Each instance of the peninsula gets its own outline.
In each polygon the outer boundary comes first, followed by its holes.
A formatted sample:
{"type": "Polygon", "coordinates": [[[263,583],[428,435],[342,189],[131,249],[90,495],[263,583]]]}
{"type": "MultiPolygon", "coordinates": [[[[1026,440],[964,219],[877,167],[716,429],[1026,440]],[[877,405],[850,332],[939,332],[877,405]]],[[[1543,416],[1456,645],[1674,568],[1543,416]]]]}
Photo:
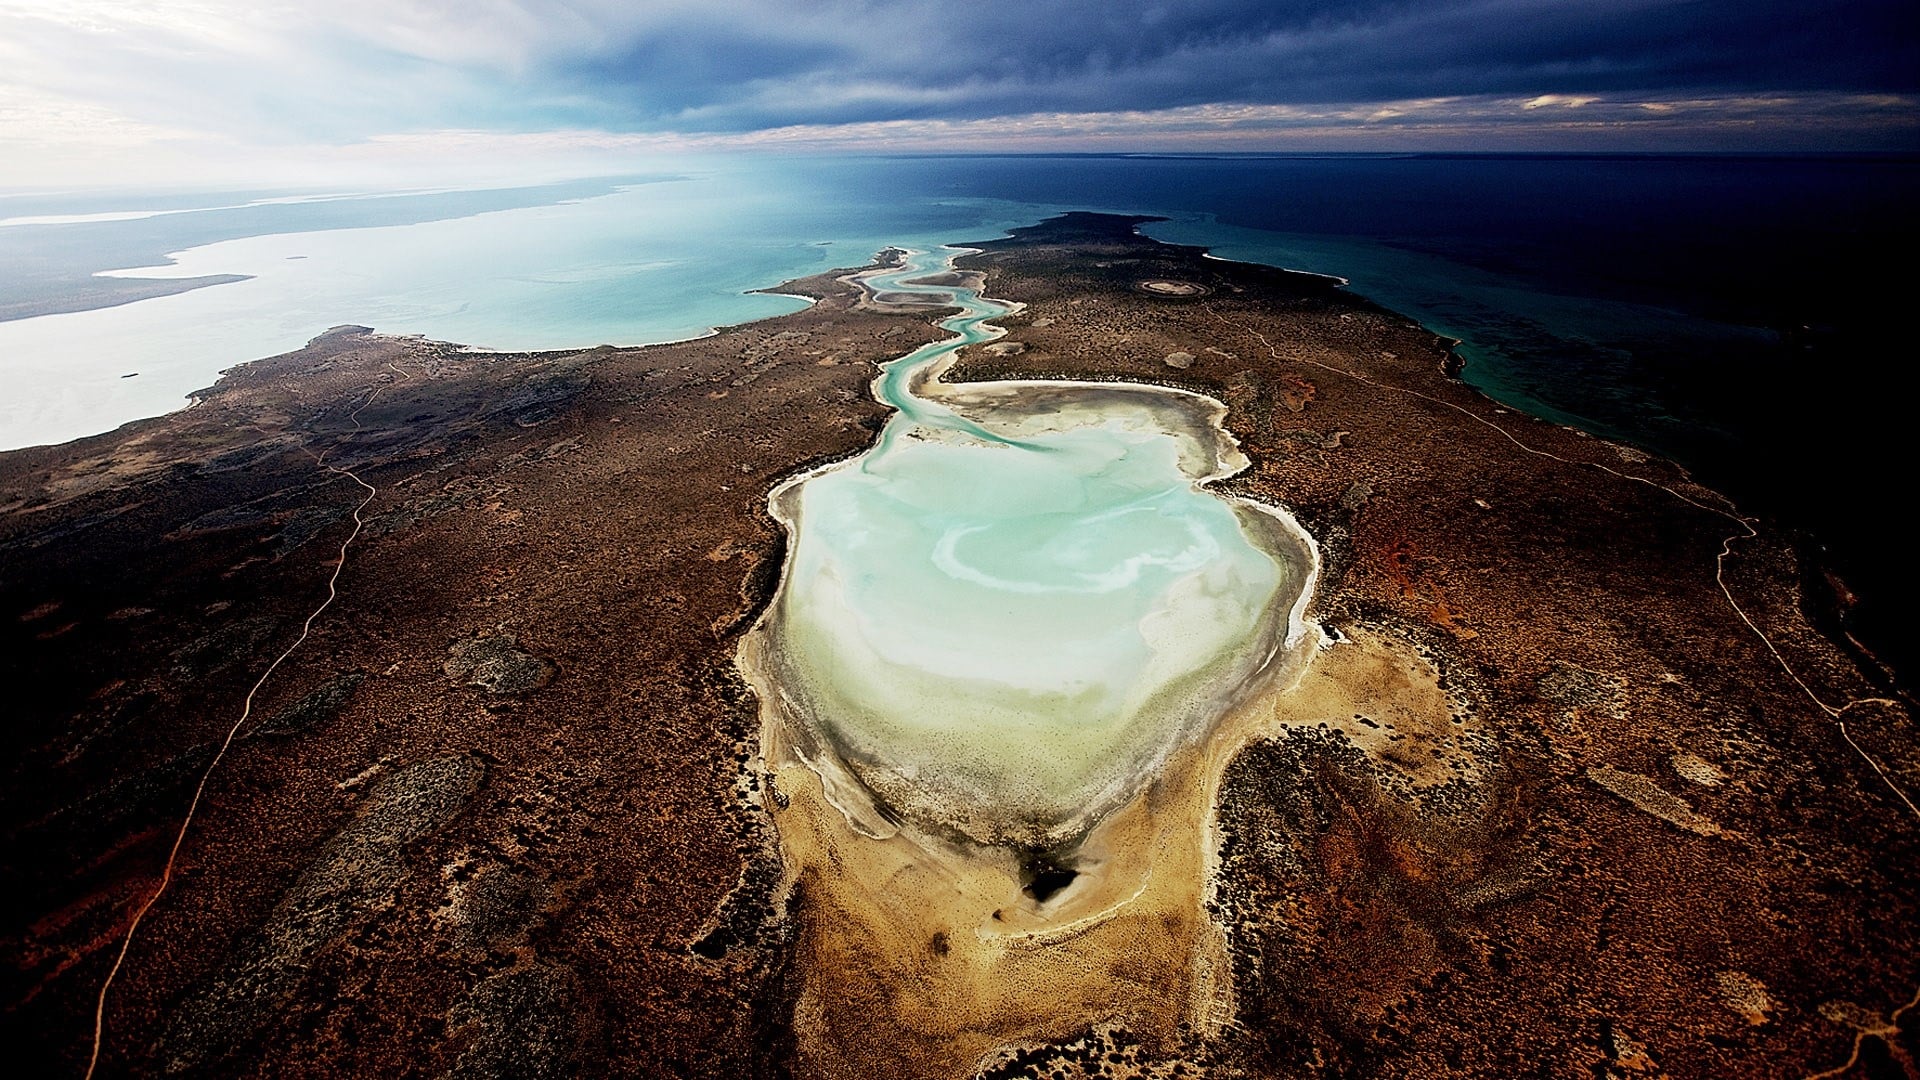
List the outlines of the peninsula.
{"type": "Polygon", "coordinates": [[[1868,1076],[1913,1071],[1920,754],[1909,701],[1832,626],[1833,588],[1815,565],[1667,461],[1501,408],[1456,381],[1450,343],[1318,276],[1220,260],[1139,236],[1136,218],[1074,213],[951,254],[886,252],[878,264],[777,286],[816,301],[807,310],[671,345],[506,356],[342,326],[296,352],[233,369],[190,409],[68,444],[0,454],[0,660],[15,691],[5,746],[6,1015],[23,1068],[38,1074],[344,1076],[1868,1076]],[[964,609],[967,583],[1035,599],[1009,612],[964,609]]]}

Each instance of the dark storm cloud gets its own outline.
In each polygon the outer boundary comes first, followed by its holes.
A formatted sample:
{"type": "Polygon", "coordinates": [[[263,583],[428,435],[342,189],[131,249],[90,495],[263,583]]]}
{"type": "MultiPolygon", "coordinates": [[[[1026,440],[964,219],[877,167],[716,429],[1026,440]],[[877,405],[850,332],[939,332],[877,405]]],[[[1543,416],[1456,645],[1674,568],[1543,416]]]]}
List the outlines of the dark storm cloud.
{"type": "Polygon", "coordinates": [[[138,154],[142,176],[167,154],[184,170],[203,158],[248,161],[264,150],[357,146],[353,160],[438,162],[454,149],[486,164],[545,152],[611,162],[627,154],[745,147],[1115,149],[1207,147],[1225,149],[1460,147],[1911,148],[1920,144],[1920,4],[1913,0],[1557,0],[1193,0],[1150,4],[1102,0],[376,0],[196,0],[189,4],[132,4],[117,0],[0,0],[0,157],[12,175],[97,176],[100,162],[138,154]]]}
{"type": "Polygon", "coordinates": [[[1013,0],[903,3],[737,3],[633,23],[613,18],[584,46],[550,55],[527,73],[554,93],[553,116],[613,126],[715,130],[892,119],[974,118],[1048,111],[1152,110],[1208,103],[1289,104],[1383,101],[1452,96],[1602,93],[1908,92],[1920,88],[1920,53],[1913,0],[1829,0],[1771,5],[1725,0],[1540,3],[1536,0],[1211,2],[1151,4],[1013,0]]]}

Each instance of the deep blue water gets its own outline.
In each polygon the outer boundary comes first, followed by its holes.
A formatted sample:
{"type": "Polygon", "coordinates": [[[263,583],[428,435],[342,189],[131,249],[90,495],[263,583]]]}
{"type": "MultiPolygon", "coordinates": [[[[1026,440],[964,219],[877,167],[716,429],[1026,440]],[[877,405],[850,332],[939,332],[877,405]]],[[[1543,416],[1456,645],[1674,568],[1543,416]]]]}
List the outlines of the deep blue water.
{"type": "Polygon", "coordinates": [[[1346,276],[1355,290],[1463,341],[1467,380],[1500,400],[1674,457],[1752,512],[1813,537],[1831,566],[1863,597],[1857,623],[1868,641],[1910,673],[1920,658],[1910,620],[1919,596],[1900,519],[1915,457],[1905,378],[1917,352],[1908,324],[1916,278],[1911,266],[1920,232],[1920,158],[1897,157],[1634,156],[1331,157],[906,160],[892,167],[891,186],[953,195],[1155,213],[1176,219],[1147,229],[1155,237],[1211,246],[1218,254],[1346,276]]]}
{"type": "MultiPolygon", "coordinates": [[[[1346,276],[1356,291],[1463,341],[1467,379],[1500,401],[1672,456],[1755,512],[1813,536],[1862,598],[1861,628],[1910,672],[1920,659],[1906,615],[1920,599],[1895,520],[1912,459],[1903,378],[1915,352],[1903,322],[1916,275],[1908,268],[1920,230],[1920,157],[1334,155],[1230,157],[1104,156],[835,158],[700,162],[626,182],[589,181],[541,188],[234,207],[264,194],[0,197],[0,217],[226,206],[139,220],[0,227],[0,302],[56,295],[92,270],[155,264],[164,253],[197,247],[180,272],[256,274],[255,280],[78,315],[0,323],[0,391],[57,388],[65,357],[121,352],[179,330],[171,358],[156,354],[143,364],[186,363],[205,350],[205,374],[348,321],[519,348],[652,340],[771,313],[772,298],[741,296],[741,288],[859,261],[876,244],[975,240],[1064,208],[1163,214],[1150,235],[1212,247],[1217,254],[1346,276]]],[[[117,367],[89,376],[121,394],[117,367]]],[[[99,430],[153,410],[103,418],[99,430]]]]}

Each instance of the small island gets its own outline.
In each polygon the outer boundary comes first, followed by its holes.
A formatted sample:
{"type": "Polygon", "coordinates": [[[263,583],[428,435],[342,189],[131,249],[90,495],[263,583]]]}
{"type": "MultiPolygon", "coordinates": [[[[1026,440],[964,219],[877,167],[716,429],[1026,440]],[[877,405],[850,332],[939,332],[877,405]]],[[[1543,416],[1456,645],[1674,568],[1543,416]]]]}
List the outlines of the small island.
{"type": "Polygon", "coordinates": [[[297,351],[231,370],[189,409],[71,443],[0,454],[0,623],[15,704],[6,731],[11,1018],[35,1031],[24,1067],[38,1075],[84,1072],[104,981],[102,1075],[1271,1076],[1799,1076],[1849,1068],[1903,1069],[1915,995],[1917,741],[1904,697],[1829,622],[1821,568],[1668,461],[1498,406],[1459,382],[1450,342],[1317,276],[1222,260],[1140,236],[1141,218],[1070,213],[921,268],[909,253],[779,286],[809,309],[668,346],[502,355],[342,326],[297,351]],[[872,453],[893,415],[871,393],[880,366],[952,337],[937,324],[971,296],[998,300],[983,329],[906,389],[1000,439],[1035,439],[1089,420],[1167,436],[1221,528],[1266,529],[1285,573],[1240,635],[1274,651],[1218,668],[1194,717],[1129,748],[1116,785],[1055,768],[1075,805],[1009,820],[844,742],[838,770],[782,714],[777,617],[796,550],[780,493],[872,453]],[[132,918],[168,882],[118,961],[132,918]]]}

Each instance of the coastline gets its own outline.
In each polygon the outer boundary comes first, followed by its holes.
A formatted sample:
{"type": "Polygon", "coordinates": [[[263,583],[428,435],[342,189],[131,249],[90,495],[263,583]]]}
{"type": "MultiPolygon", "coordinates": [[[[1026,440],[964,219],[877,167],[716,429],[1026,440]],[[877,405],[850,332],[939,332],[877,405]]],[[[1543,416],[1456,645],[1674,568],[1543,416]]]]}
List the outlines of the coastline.
{"type": "MultiPolygon", "coordinates": [[[[155,832],[260,652],[316,592],[340,500],[305,452],[326,450],[379,488],[335,614],[267,688],[261,733],[242,739],[187,847],[194,868],[142,932],[108,1016],[108,1059],[157,1070],[156,1046],[232,1076],[291,1059],[360,1073],[485,1066],[484,1032],[544,1031],[525,1050],[587,1071],[740,1076],[779,1062],[831,1076],[837,1063],[801,1049],[797,1030],[837,1034],[862,1056],[900,1055],[956,1019],[911,1008],[923,965],[969,955],[960,937],[857,936],[864,914],[808,875],[788,889],[770,825],[839,817],[802,772],[755,766],[760,706],[730,672],[733,644],[770,601],[786,547],[763,499],[780,481],[870,448],[880,420],[863,365],[937,336],[921,319],[861,310],[844,285],[820,278],[814,308],[675,346],[487,356],[429,342],[349,334],[234,371],[198,407],[75,444],[0,455],[0,604],[12,677],[31,687],[12,742],[6,864],[21,883],[9,1011],[41,1032],[26,1059],[65,1069],[117,915],[148,879],[155,832]],[[302,874],[355,845],[396,791],[440,805],[406,850],[380,851],[343,905],[309,908],[302,874]],[[460,659],[476,648],[523,682],[472,683],[460,659]],[[281,911],[324,911],[339,933],[289,936],[281,911]],[[259,940],[289,941],[300,968],[260,967],[259,940]],[[462,772],[421,771],[449,754],[485,765],[475,792],[462,772]],[[182,1018],[185,1000],[226,1001],[216,1028],[182,1018]],[[901,1007],[926,1028],[882,1024],[901,1007]]],[[[1250,699],[1229,721],[1244,747],[1199,744],[1154,786],[1087,841],[1111,862],[1086,883],[1140,881],[1117,863],[1147,853],[1169,871],[996,939],[1009,964],[950,975],[938,986],[1059,985],[1057,998],[947,1046],[949,1072],[1007,1075],[1103,1057],[1274,1074],[1314,1061],[1358,1075],[1657,1068],[1673,1076],[1792,1076],[1833,1066],[1906,1000],[1915,976],[1915,834],[1886,790],[1727,611],[1711,566],[1725,530],[1659,491],[1586,467],[1597,462],[1708,500],[1674,468],[1515,414],[1500,421],[1556,459],[1534,458],[1451,410],[1485,400],[1443,377],[1444,344],[1364,303],[1253,265],[1214,265],[1115,231],[1068,227],[982,245],[977,268],[1027,310],[1005,322],[1021,353],[959,358],[952,387],[981,376],[1168,383],[1219,401],[1250,465],[1214,489],[1295,507],[1324,564],[1312,620],[1335,637],[1291,693],[1250,699]],[[1133,282],[1218,274],[1204,298],[1142,297],[1133,282]],[[1342,379],[1309,359],[1417,390],[1442,404],[1342,379]],[[1195,821],[1210,821],[1204,844],[1156,840],[1195,821]]],[[[1764,533],[1726,564],[1726,584],[1819,694],[1840,701],[1871,683],[1801,612],[1802,567],[1764,533]]],[[[1862,702],[1846,712],[1850,735],[1901,779],[1920,761],[1902,711],[1862,702]]],[[[931,874],[885,879],[903,907],[949,887],[931,874]]],[[[921,864],[891,841],[866,845],[877,867],[921,864]]]]}
{"type": "Polygon", "coordinates": [[[255,720],[210,780],[220,802],[195,820],[184,850],[193,867],[146,920],[107,1006],[103,1063],[139,1073],[180,1055],[217,1074],[259,1060],[265,1043],[306,1042],[300,1058],[378,1074],[416,1067],[429,1046],[442,1067],[495,1068],[457,1032],[539,1019],[554,1035],[528,1052],[553,1066],[576,1059],[607,1010],[588,988],[609,979],[637,993],[619,1014],[650,1032],[646,1045],[616,1044],[613,1071],[646,1072],[665,1058],[742,1062],[770,1053],[788,1019],[777,968],[779,932],[749,886],[772,856],[764,820],[734,793],[754,732],[729,647],[771,593],[770,557],[780,547],[761,495],[777,476],[862,451],[872,440],[864,363],[935,335],[929,326],[851,310],[851,291],[824,276],[788,284],[811,308],[677,345],[537,354],[479,354],[434,341],[349,332],[231,370],[192,407],[72,442],[0,454],[0,585],[6,675],[31,688],[9,733],[4,865],[21,887],[1,935],[19,973],[4,986],[8,1012],[42,1033],[22,1045],[34,1071],[77,1073],[86,1061],[85,1031],[123,913],[141,897],[207,746],[232,719],[259,650],[284,644],[328,571],[323,546],[342,529],[344,491],[313,459],[353,469],[379,490],[341,577],[341,600],[263,690],[255,720]],[[397,937],[376,954],[395,962],[376,1008],[392,1022],[376,1040],[347,1048],[284,1028],[294,1001],[332,1001],[340,934],[372,924],[397,937]],[[369,852],[352,824],[390,795],[449,801],[458,819],[439,818],[407,848],[369,852]],[[336,850],[362,859],[369,875],[340,894],[298,901],[305,928],[283,926],[288,884],[336,850]],[[480,792],[427,787],[422,767],[450,753],[486,764],[480,792]],[[278,935],[299,970],[246,959],[263,935],[278,935]],[[645,988],[728,1003],[689,1015],[645,988]],[[571,942],[560,955],[515,944],[537,930],[571,942]],[[490,975],[467,964],[504,946],[519,958],[490,975]],[[219,1008],[182,1013],[171,1003],[212,990],[219,1008]],[[449,1039],[444,1014],[456,1004],[472,1017],[449,1039]],[[624,626],[639,634],[611,651],[604,635],[624,626]],[[402,958],[439,955],[455,962],[421,967],[402,958]]]}
{"type": "MultiPolygon", "coordinates": [[[[1214,313],[1171,329],[1164,322],[1189,309],[1228,305],[1236,289],[1213,290],[1202,299],[1161,298],[1159,322],[1143,322],[1117,310],[1113,315],[1076,318],[1070,334],[1064,327],[1073,305],[1092,305],[1094,296],[1113,296],[1126,287],[1127,278],[1179,278],[1175,269],[1181,256],[1195,250],[1155,242],[1139,243],[1118,231],[1124,222],[1116,221],[1112,232],[1092,245],[1103,268],[1111,261],[1117,268],[1105,274],[1051,256],[1045,229],[1030,230],[1029,257],[1019,251],[1024,238],[981,245],[988,253],[971,262],[993,273],[997,251],[1023,260],[1011,285],[1005,275],[1000,289],[1013,291],[1029,302],[1026,325],[1014,326],[1025,346],[1019,355],[985,356],[976,353],[957,364],[957,379],[1043,378],[1093,367],[1105,377],[1168,383],[1219,394],[1233,406],[1236,432],[1255,466],[1228,486],[1250,488],[1254,494],[1306,507],[1303,519],[1329,549],[1330,576],[1335,585],[1318,615],[1335,628],[1373,625],[1384,613],[1398,612],[1388,624],[1396,633],[1411,633],[1422,649],[1438,659],[1448,686],[1480,686],[1472,696],[1482,702],[1521,714],[1552,705],[1553,698],[1585,695],[1568,684],[1614,685],[1620,658],[1607,659],[1603,650],[1617,650],[1621,632],[1610,619],[1594,625],[1592,640],[1571,654],[1575,659],[1553,660],[1533,685],[1511,683],[1511,667],[1529,668],[1543,659],[1512,659],[1513,645],[1501,648],[1509,656],[1490,668],[1485,656],[1488,636],[1501,626],[1540,626],[1524,605],[1486,595],[1484,588],[1461,583],[1460,571],[1466,566],[1483,567],[1464,581],[1502,576],[1483,554],[1464,549],[1435,532],[1426,520],[1396,515],[1384,548],[1369,549],[1361,537],[1367,530],[1379,535],[1382,490],[1409,492],[1423,486],[1452,493],[1463,516],[1459,523],[1473,535],[1484,535],[1488,523],[1511,513],[1522,487],[1510,483],[1506,492],[1492,486],[1460,493],[1462,478],[1433,458],[1398,463],[1364,452],[1367,461],[1387,464],[1385,488],[1381,474],[1331,486],[1319,475],[1355,445],[1345,428],[1380,431],[1382,423],[1407,425],[1404,435],[1416,446],[1433,446],[1419,421],[1359,384],[1339,394],[1369,401],[1368,410],[1385,414],[1380,420],[1350,410],[1341,413],[1331,370],[1327,379],[1289,377],[1277,385],[1233,371],[1272,348],[1272,356],[1290,367],[1304,361],[1318,362],[1316,353],[1343,375],[1357,368],[1389,371],[1396,383],[1422,387],[1410,404],[1424,410],[1421,396],[1453,409],[1456,397],[1471,416],[1474,405],[1506,414],[1512,423],[1521,425],[1526,442],[1551,448],[1544,457],[1533,457],[1544,469],[1560,468],[1555,462],[1593,462],[1599,466],[1601,487],[1618,482],[1628,469],[1639,471],[1631,479],[1654,489],[1653,499],[1680,495],[1658,518],[1694,512],[1695,505],[1721,517],[1718,495],[1692,482],[1682,469],[1629,449],[1519,414],[1452,377],[1449,343],[1410,325],[1399,315],[1360,299],[1339,305],[1340,315],[1311,323],[1275,349],[1267,338],[1236,331],[1214,313]],[[1184,349],[1204,362],[1176,368],[1159,357],[1184,349]],[[1253,338],[1258,354],[1236,348],[1218,338],[1224,334],[1253,338]],[[1409,470],[1433,478],[1446,477],[1440,484],[1393,477],[1409,470]],[[1391,337],[1379,345],[1348,345],[1344,338],[1391,337]],[[1128,277],[1120,277],[1118,261],[1123,254],[1132,256],[1128,277]],[[1209,343],[1223,350],[1224,368],[1211,355],[1222,350],[1194,346],[1209,343]],[[1428,552],[1438,549],[1449,553],[1436,561],[1428,552]],[[1329,419],[1324,412],[1332,404],[1336,418],[1329,419]],[[1320,422],[1301,422],[1320,413],[1320,422]],[[1431,364],[1418,359],[1431,352],[1431,364]],[[1195,379],[1205,368],[1213,369],[1204,377],[1195,379]]],[[[1701,553],[1689,564],[1705,571],[1703,583],[1708,595],[1701,600],[1726,626],[1725,646],[1753,655],[1757,668],[1752,677],[1781,689],[1777,705],[1786,715],[1808,711],[1809,695],[1801,693],[1800,674],[1811,668],[1831,675],[1835,670],[1827,658],[1809,662],[1810,657],[1832,646],[1820,642],[1790,599],[1797,588],[1792,549],[1783,549],[1777,539],[1756,533],[1735,563],[1723,563],[1725,532],[1700,537],[1701,553]],[[1757,604],[1762,610],[1752,615],[1768,633],[1752,634],[1744,624],[1757,604]],[[1754,593],[1759,580],[1779,580],[1783,584],[1754,593]]],[[[1235,782],[1219,804],[1227,847],[1240,849],[1232,856],[1233,869],[1239,877],[1258,876],[1248,864],[1247,804],[1242,800],[1249,784],[1271,791],[1301,785],[1270,771],[1302,756],[1336,753],[1353,779],[1342,782],[1364,786],[1369,773],[1378,778],[1392,777],[1394,769],[1346,759],[1353,732],[1341,733],[1334,724],[1336,741],[1328,743],[1325,724],[1317,731],[1301,728],[1279,737],[1258,741],[1234,764],[1235,782]]],[[[1886,807],[1877,832],[1883,836],[1911,835],[1902,789],[1897,782],[1886,780],[1878,760],[1891,752],[1897,760],[1913,762],[1910,751],[1893,749],[1899,740],[1885,727],[1880,727],[1877,746],[1854,754],[1844,727],[1827,726],[1824,739],[1838,744],[1836,766],[1857,777],[1864,799],[1886,807]]],[[[1624,702],[1640,700],[1627,694],[1626,687],[1693,684],[1686,674],[1676,676],[1674,667],[1626,677],[1620,683],[1623,711],[1596,713],[1584,701],[1570,716],[1580,718],[1547,723],[1530,737],[1554,747],[1548,761],[1565,761],[1594,753],[1592,724],[1615,723],[1625,732],[1633,727],[1634,706],[1624,702]],[[1579,735],[1566,743],[1569,723],[1579,735]]],[[[1572,547],[1569,542],[1535,548],[1527,559],[1541,566],[1565,562],[1565,554],[1583,550],[1619,552],[1620,538],[1599,539],[1598,536],[1572,547]]],[[[1320,799],[1350,806],[1365,819],[1388,812],[1387,805],[1369,806],[1357,789],[1321,788],[1320,799]]],[[[1900,711],[1892,702],[1875,699],[1871,683],[1854,682],[1860,715],[1897,716],[1900,711]]],[[[1226,878],[1215,881],[1224,890],[1215,900],[1229,912],[1247,912],[1250,898],[1261,894],[1242,883],[1226,888],[1226,878]]],[[[1319,1020],[1326,1035],[1312,1037],[1319,1053],[1333,1053],[1345,1038],[1365,1040],[1363,1036],[1333,1034],[1346,1028],[1332,1013],[1319,1020]]],[[[1251,290],[1257,281],[1269,289],[1289,285],[1286,274],[1246,263],[1239,283],[1251,290]]],[[[1495,792],[1531,783],[1519,780],[1511,763],[1493,769],[1483,787],[1495,792]]],[[[1248,968],[1247,953],[1236,950],[1239,984],[1271,985],[1276,973],[1248,968]]],[[[1659,783],[1648,776],[1659,771],[1651,761],[1638,763],[1635,782],[1657,791],[1659,783]]],[[[1654,579],[1672,577],[1672,571],[1634,557],[1628,562],[1654,579]]],[[[1325,978],[1305,969],[1286,976],[1303,988],[1324,985],[1325,978]]],[[[1622,514],[1649,514],[1653,509],[1642,497],[1633,497],[1617,511],[1622,514]]],[[[1257,934],[1270,941],[1252,954],[1299,947],[1275,945],[1273,930],[1257,934]]],[[[1509,759],[1518,751],[1510,733],[1494,760],[1509,759]]],[[[1245,300],[1239,304],[1249,321],[1270,318],[1245,300]]],[[[1520,646],[1520,655],[1539,657],[1545,641],[1520,646]]],[[[1677,804],[1687,805],[1712,788],[1698,785],[1677,804]]],[[[1449,827],[1457,838],[1473,834],[1470,820],[1449,827]]],[[[1591,485],[1574,474],[1559,482],[1583,491],[1591,485]]],[[[1560,572],[1552,580],[1574,582],[1590,571],[1560,572]]],[[[1724,680],[1713,681],[1730,699],[1751,691],[1733,690],[1724,680]]],[[[1558,607],[1570,601],[1548,590],[1540,598],[1558,607]]],[[[1487,424],[1495,440],[1513,439],[1504,429],[1487,424]]],[[[1672,765],[1685,789],[1692,782],[1679,764],[1672,765]]],[[[1880,993],[1899,998],[1899,979],[1880,993]]],[[[1645,757],[1628,742],[1615,751],[1645,757]]],[[[1379,979],[1356,970],[1350,978],[1359,982],[1379,979]]],[[[1496,445],[1473,453],[1504,457],[1496,445]]],[[[1321,813],[1302,806],[1298,812],[1310,821],[1321,813]]],[[[1692,760],[1693,751],[1676,752],[1674,761],[1692,760]]],[[[1698,630],[1668,640],[1698,640],[1698,630]]],[[[1311,847],[1295,856],[1312,864],[1311,847]]],[[[1420,496],[1421,503],[1432,507],[1436,494],[1420,496]]],[[[1502,530],[1502,544],[1511,544],[1515,534],[1502,530]]],[[[1496,821],[1510,811],[1488,811],[1496,821]]],[[[1546,773],[1558,772],[1564,765],[1548,765],[1546,773]]],[[[1266,820],[1259,828],[1270,831],[1275,823],[1266,820]]],[[[1660,611],[1670,600],[1658,602],[1652,611],[1660,611]]],[[[1726,975],[1737,983],[1748,975],[1726,975]]],[[[1658,709],[1671,717],[1671,704],[1658,709]]],[[[1912,763],[1902,768],[1913,779],[1912,763]]],[[[1515,476],[1504,468],[1496,475],[1515,476]]]]}

